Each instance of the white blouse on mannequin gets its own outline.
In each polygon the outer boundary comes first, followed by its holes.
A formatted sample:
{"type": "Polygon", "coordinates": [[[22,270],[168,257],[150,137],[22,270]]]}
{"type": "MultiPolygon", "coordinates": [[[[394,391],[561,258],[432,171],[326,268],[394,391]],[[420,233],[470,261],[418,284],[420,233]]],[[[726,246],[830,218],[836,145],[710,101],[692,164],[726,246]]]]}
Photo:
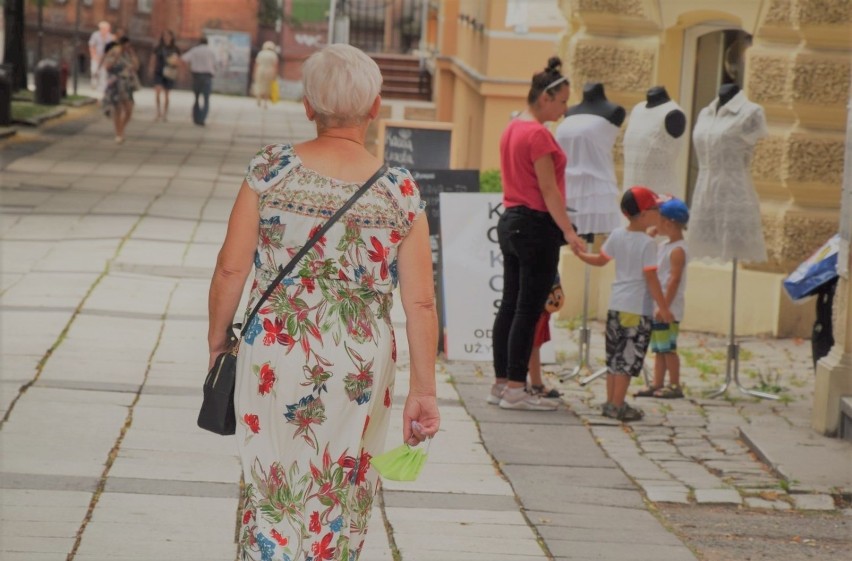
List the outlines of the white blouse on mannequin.
{"type": "Polygon", "coordinates": [[[660,194],[671,194],[677,192],[676,161],[686,141],[686,134],[675,138],[666,130],[666,117],[671,111],[682,110],[673,100],[651,108],[647,108],[647,102],[641,102],[632,109],[623,140],[624,158],[623,189],[628,189],[633,186],[644,186],[660,194]]]}
{"type": "Polygon", "coordinates": [[[620,128],[603,117],[588,113],[567,116],[558,126],[555,133],[556,139],[567,157],[566,175],[566,198],[568,206],[577,211],[570,214],[579,234],[605,234],[622,225],[623,220],[619,207],[619,192],[617,186],[612,150],[620,128]]]}
{"type": "Polygon", "coordinates": [[[691,217],[687,234],[691,257],[720,259],[724,261],[735,259],[753,262],[761,262],[767,259],[762,227],[759,203],[750,175],[750,161],[756,141],[768,134],[762,107],[747,100],[744,93],[740,91],[717,111],[718,97],[700,112],[693,133],[693,141],[699,165],[699,171],[692,199],[691,217]]]}

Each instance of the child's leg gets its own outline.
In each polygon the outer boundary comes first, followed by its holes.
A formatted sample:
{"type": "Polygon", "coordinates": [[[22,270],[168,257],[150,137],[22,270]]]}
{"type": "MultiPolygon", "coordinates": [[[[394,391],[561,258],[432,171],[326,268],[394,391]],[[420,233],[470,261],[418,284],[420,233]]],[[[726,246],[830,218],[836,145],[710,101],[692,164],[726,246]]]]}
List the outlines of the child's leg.
{"type": "Polygon", "coordinates": [[[618,407],[624,406],[626,394],[630,384],[632,377],[624,373],[619,373],[610,375],[612,379],[612,395],[609,402],[618,407]]]}
{"type": "Polygon", "coordinates": [[[678,353],[675,351],[669,353],[665,353],[664,357],[665,361],[665,367],[669,374],[670,384],[673,386],[680,386],[680,362],[678,353]]]}
{"type": "Polygon", "coordinates": [[[534,346],[531,353],[529,364],[529,381],[531,386],[542,386],[543,384],[541,370],[541,365],[540,346],[534,346]]]}
{"type": "Polygon", "coordinates": [[[667,368],[667,362],[666,357],[668,353],[655,353],[653,388],[659,388],[663,386],[665,381],[665,375],[667,368]]]}
{"type": "Polygon", "coordinates": [[[608,371],[606,381],[606,392],[607,396],[606,401],[608,403],[613,403],[613,399],[615,388],[615,379],[617,375],[608,371]]]}

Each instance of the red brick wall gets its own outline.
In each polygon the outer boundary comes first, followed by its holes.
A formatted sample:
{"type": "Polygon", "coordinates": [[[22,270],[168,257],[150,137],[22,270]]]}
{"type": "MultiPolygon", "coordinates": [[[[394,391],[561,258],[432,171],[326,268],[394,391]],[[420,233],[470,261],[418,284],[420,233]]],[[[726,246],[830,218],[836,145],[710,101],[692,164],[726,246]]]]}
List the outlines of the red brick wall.
{"type": "Polygon", "coordinates": [[[183,38],[197,39],[201,37],[203,28],[209,28],[247,32],[251,34],[252,44],[256,44],[258,33],[258,0],[182,0],[182,11],[179,34],[183,38]]]}

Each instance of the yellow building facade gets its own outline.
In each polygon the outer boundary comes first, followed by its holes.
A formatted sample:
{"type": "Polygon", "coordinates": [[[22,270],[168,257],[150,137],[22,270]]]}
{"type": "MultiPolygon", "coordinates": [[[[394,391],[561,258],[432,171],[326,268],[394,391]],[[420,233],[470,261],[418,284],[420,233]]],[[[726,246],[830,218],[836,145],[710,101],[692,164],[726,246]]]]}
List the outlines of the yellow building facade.
{"type": "MultiPolygon", "coordinates": [[[[748,99],[764,107],[770,134],[756,146],[751,169],[760,207],[769,261],[740,267],[737,278],[737,335],[809,336],[814,317],[813,303],[793,304],[782,290],[782,279],[838,230],[852,64],[852,3],[848,0],[443,0],[439,9],[435,91],[436,119],[454,123],[454,160],[459,168],[499,169],[498,142],[512,111],[523,109],[532,74],[543,69],[549,56],[560,55],[572,84],[572,104],[580,101],[584,83],[603,82],[608,99],[630,111],[652,86],[663,86],[686,113],[688,138],[699,111],[714,99],[724,75],[740,84],[748,99]]],[[[730,320],[731,264],[692,263],[690,268],[684,328],[726,334],[730,320]]],[[[580,314],[583,272],[578,260],[565,254],[560,267],[567,298],[563,318],[580,314]]],[[[591,307],[594,318],[605,314],[612,271],[606,268],[592,272],[591,307]]],[[[849,283],[843,280],[837,291],[835,313],[841,351],[849,336],[846,327],[850,304],[849,283]]],[[[690,142],[676,165],[681,182],[675,195],[689,199],[696,171],[690,142]]],[[[845,357],[837,359],[842,376],[827,385],[852,395],[852,366],[848,362],[849,341],[845,357]]],[[[613,154],[619,181],[623,158],[619,138],[613,154]]],[[[832,421],[814,422],[824,432],[832,432],[832,421]]]]}

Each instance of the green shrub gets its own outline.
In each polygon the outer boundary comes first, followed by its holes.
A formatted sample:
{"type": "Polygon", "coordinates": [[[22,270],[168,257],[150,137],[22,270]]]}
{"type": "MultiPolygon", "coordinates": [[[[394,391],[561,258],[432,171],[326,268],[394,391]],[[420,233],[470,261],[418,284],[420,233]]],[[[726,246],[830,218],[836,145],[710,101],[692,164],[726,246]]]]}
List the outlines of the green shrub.
{"type": "Polygon", "coordinates": [[[497,193],[502,192],[502,185],[500,171],[496,169],[492,169],[488,170],[484,170],[480,172],[480,191],[483,192],[497,193]]]}

